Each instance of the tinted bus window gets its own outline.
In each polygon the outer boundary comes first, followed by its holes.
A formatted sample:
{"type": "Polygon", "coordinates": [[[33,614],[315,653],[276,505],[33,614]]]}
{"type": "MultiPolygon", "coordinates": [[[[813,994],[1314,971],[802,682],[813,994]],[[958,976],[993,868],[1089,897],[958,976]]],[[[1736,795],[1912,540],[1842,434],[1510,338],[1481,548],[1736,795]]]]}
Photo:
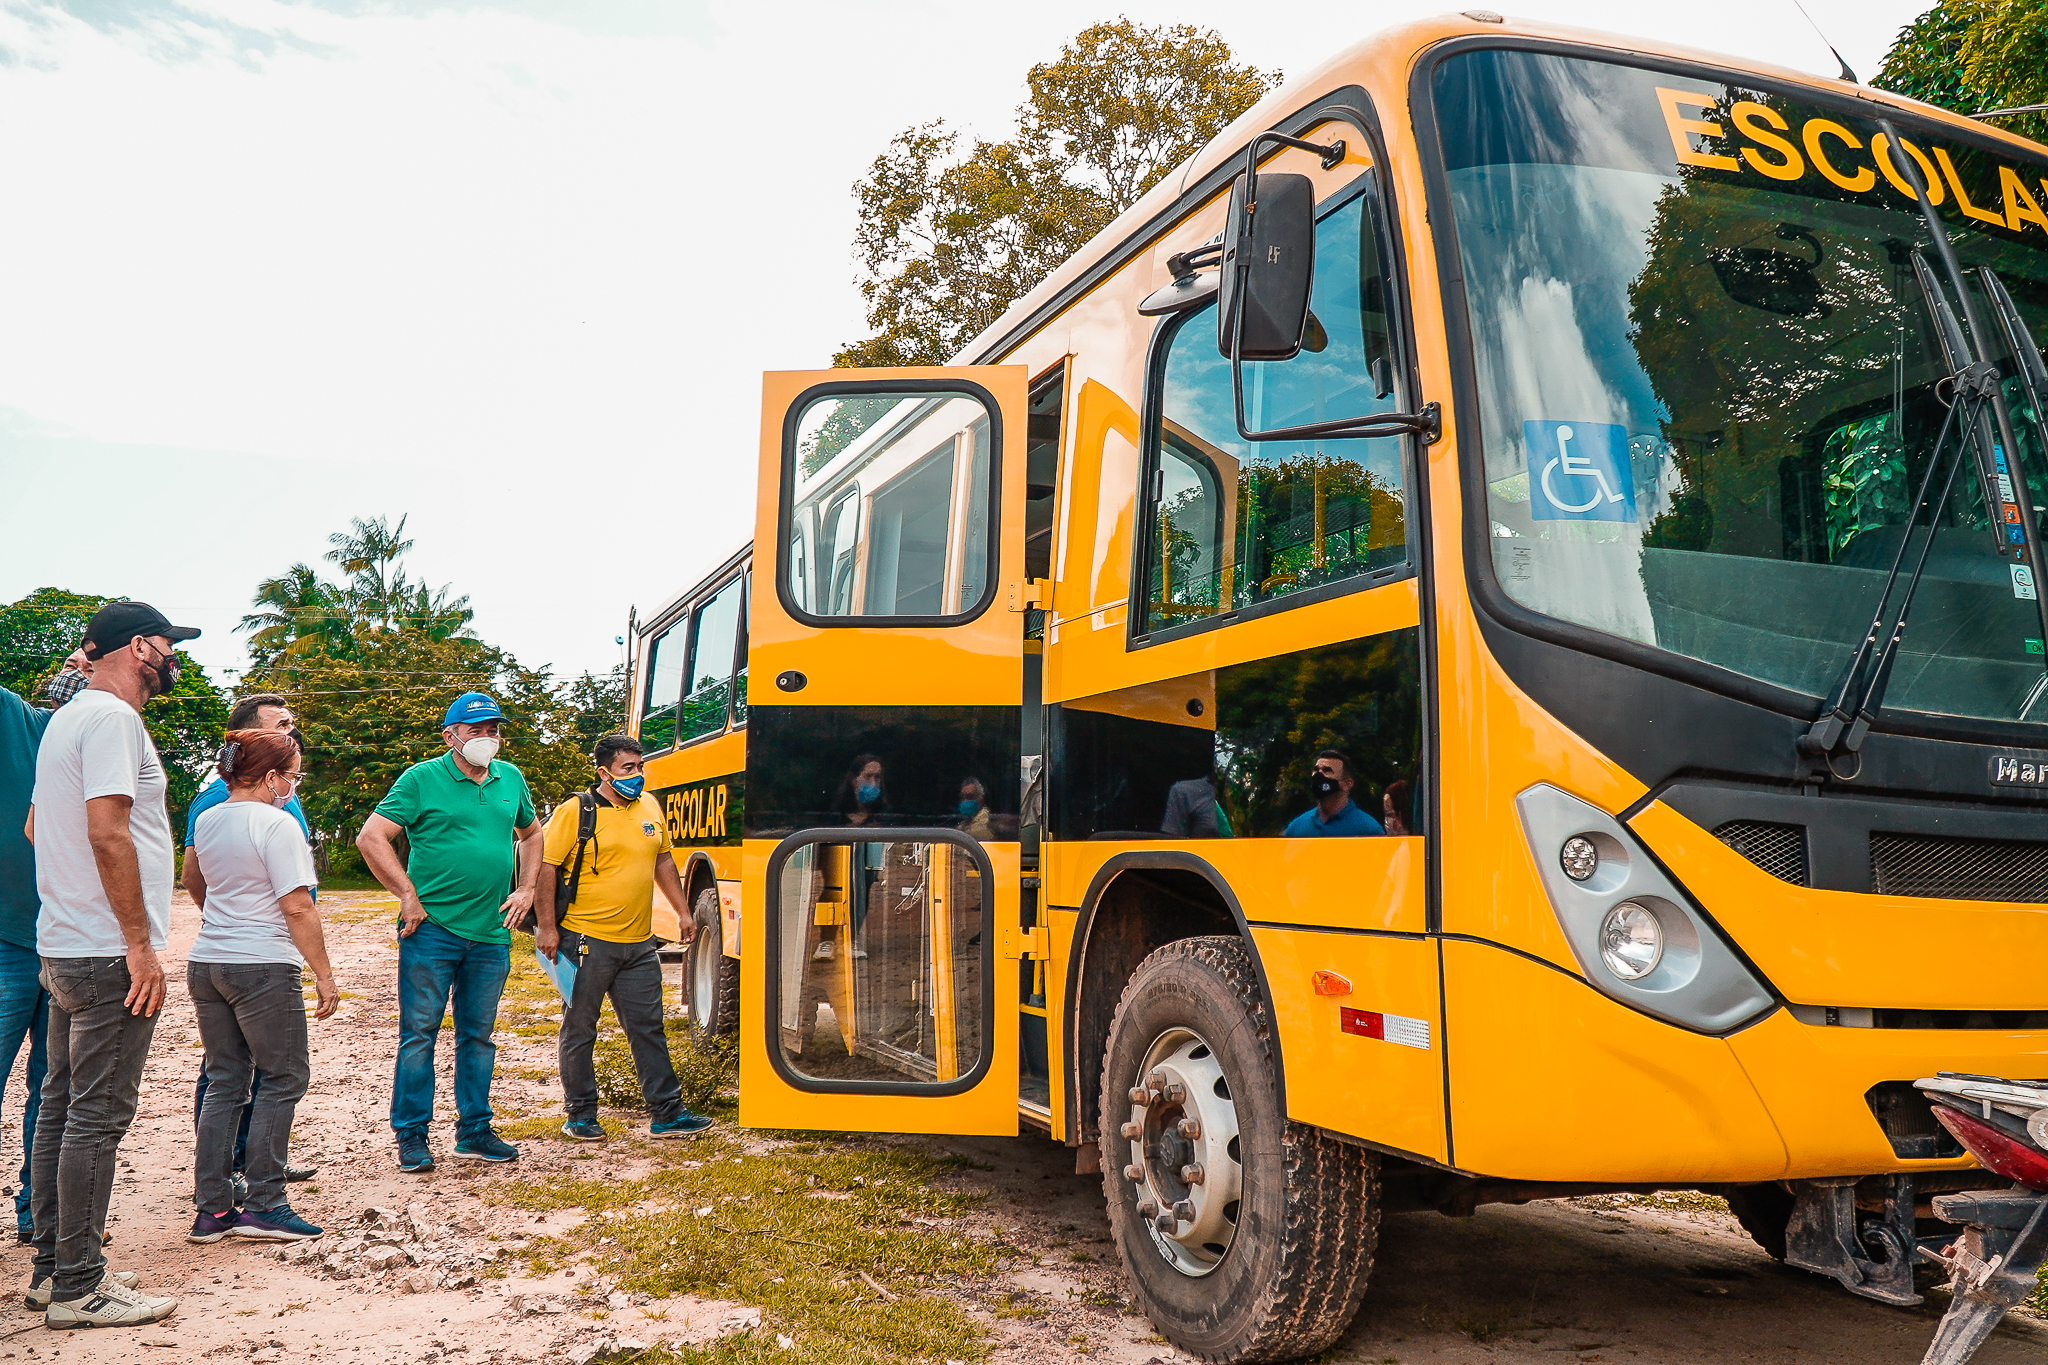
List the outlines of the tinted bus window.
{"type": "MultiPolygon", "coordinates": [[[[1406,561],[1403,441],[1391,438],[1245,442],[1236,433],[1230,362],[1218,353],[1214,304],[1175,320],[1163,367],[1160,432],[1146,551],[1147,590],[1138,633],[1185,624],[1406,561]]],[[[1311,312],[1320,329],[1293,361],[1245,364],[1246,421],[1255,430],[1394,411],[1402,407],[1388,333],[1385,282],[1365,193],[1326,213],[1319,225],[1311,312]]]]}
{"type": "Polygon", "coordinates": [[[686,619],[674,624],[653,639],[648,647],[646,668],[648,680],[639,734],[640,741],[650,750],[666,749],[674,742],[677,703],[683,677],[687,623],[686,619]]]}
{"type": "Polygon", "coordinates": [[[744,582],[735,578],[695,613],[695,640],[690,689],[682,702],[676,737],[678,743],[725,730],[731,702],[734,664],[744,582]]]}

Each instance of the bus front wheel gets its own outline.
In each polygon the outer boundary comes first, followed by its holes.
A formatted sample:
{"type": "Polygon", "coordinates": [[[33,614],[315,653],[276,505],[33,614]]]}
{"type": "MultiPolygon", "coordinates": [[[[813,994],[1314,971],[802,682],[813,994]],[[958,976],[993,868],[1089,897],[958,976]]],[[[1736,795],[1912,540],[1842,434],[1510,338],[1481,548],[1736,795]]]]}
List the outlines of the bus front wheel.
{"type": "Polygon", "coordinates": [[[692,911],[697,933],[689,949],[687,978],[689,985],[690,1038],[700,1050],[714,1050],[718,1040],[736,1035],[739,1023],[739,961],[724,954],[719,893],[715,887],[705,887],[697,896],[692,911]]]}
{"type": "Polygon", "coordinates": [[[1239,938],[1212,936],[1175,941],[1146,956],[1125,987],[1113,1021],[1103,1071],[1100,1116],[1101,1161],[1111,1227],[1139,1307],[1171,1342],[1204,1359],[1234,1365],[1295,1360],[1329,1349],[1355,1316],[1371,1268],[1379,1215],[1377,1155],[1286,1119],[1278,1082],[1278,1045],[1250,951],[1239,938]]]}

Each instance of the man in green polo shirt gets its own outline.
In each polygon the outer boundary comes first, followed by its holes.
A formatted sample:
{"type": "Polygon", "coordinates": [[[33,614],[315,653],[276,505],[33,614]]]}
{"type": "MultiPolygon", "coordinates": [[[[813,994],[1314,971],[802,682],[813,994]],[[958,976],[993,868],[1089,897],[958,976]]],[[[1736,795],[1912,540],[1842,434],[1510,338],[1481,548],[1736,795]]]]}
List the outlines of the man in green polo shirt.
{"type": "Polygon", "coordinates": [[[509,924],[530,907],[541,864],[543,836],[521,771],[496,759],[501,713],[490,696],[472,691],[457,698],[446,714],[442,736],[450,752],[405,770],[366,821],[356,844],[370,870],[400,901],[400,1032],[391,1115],[402,1172],[430,1171],[435,1164],[426,1138],[433,1113],[435,1042],[451,998],[455,1037],[456,1157],[495,1162],[515,1160],[519,1151],[494,1134],[489,1097],[496,1050],[491,1037],[509,967],[509,924]],[[408,839],[409,859],[401,864],[392,840],[402,830],[408,839]]]}

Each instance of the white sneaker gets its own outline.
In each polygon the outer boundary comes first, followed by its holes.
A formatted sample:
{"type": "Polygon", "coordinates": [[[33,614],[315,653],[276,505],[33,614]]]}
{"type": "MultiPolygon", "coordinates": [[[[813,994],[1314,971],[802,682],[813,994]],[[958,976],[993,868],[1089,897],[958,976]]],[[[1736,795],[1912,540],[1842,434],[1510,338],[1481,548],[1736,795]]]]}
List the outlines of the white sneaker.
{"type": "MultiPolygon", "coordinates": [[[[52,1277],[44,1277],[33,1282],[31,1288],[24,1293],[24,1303],[28,1308],[39,1311],[47,1310],[52,1300],[52,1277]]],[[[125,1288],[133,1288],[140,1282],[136,1271],[110,1271],[103,1277],[125,1288]]]]}
{"type": "Polygon", "coordinates": [[[824,940],[819,943],[813,954],[813,959],[819,961],[833,961],[835,954],[833,940],[824,940]]]}
{"type": "Polygon", "coordinates": [[[110,1277],[103,1279],[98,1287],[84,1298],[69,1302],[52,1300],[44,1323],[50,1330],[149,1324],[171,1317],[178,1304],[174,1298],[156,1298],[119,1284],[110,1277]]]}

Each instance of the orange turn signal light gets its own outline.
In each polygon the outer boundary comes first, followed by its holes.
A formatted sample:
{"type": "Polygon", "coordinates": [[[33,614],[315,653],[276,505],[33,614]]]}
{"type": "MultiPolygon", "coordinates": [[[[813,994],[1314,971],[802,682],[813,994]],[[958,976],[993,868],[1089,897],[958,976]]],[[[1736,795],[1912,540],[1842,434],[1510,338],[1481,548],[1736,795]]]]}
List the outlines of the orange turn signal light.
{"type": "Polygon", "coordinates": [[[1317,994],[1325,996],[1338,996],[1350,994],[1354,987],[1349,979],[1338,973],[1325,969],[1317,969],[1313,975],[1313,988],[1317,994]]]}

